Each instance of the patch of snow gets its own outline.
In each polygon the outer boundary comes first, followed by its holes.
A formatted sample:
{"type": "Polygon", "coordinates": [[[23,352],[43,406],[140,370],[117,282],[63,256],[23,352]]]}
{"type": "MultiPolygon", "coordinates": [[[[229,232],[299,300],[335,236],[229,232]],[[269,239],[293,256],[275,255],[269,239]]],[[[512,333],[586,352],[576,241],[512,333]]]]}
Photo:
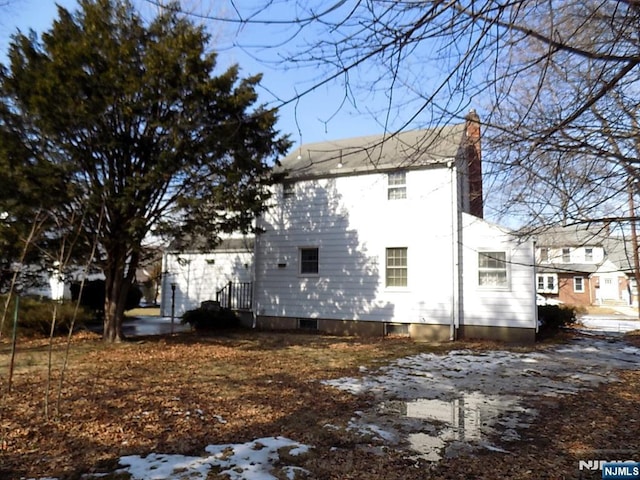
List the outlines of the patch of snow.
{"type": "Polygon", "coordinates": [[[291,456],[299,456],[309,451],[309,447],[283,437],[266,437],[242,444],[210,445],[205,449],[209,456],[193,456],[173,455],[152,453],[144,457],[134,455],[122,457],[119,463],[125,467],[113,473],[128,473],[132,480],[206,479],[212,469],[218,470],[221,475],[227,475],[230,480],[277,480],[282,472],[288,478],[295,478],[296,472],[300,474],[309,474],[304,469],[294,466],[274,467],[279,460],[279,450],[288,449],[291,456]]]}
{"type": "Polygon", "coordinates": [[[619,319],[607,317],[587,316],[580,317],[579,323],[583,325],[585,328],[603,332],[616,333],[623,333],[635,330],[640,330],[640,321],[627,319],[619,319]]]}
{"type": "Polygon", "coordinates": [[[361,436],[369,436],[376,440],[391,441],[395,441],[395,435],[372,423],[365,423],[356,418],[352,418],[347,427],[347,430],[354,432],[361,436]]]}
{"type": "Polygon", "coordinates": [[[381,431],[388,433],[389,442],[394,437],[407,440],[410,448],[423,459],[436,461],[444,456],[453,456],[472,447],[487,448],[486,437],[496,435],[504,441],[519,439],[518,429],[526,428],[538,412],[523,406],[527,397],[553,397],[575,394],[584,389],[615,380],[614,369],[640,369],[640,349],[626,345],[619,341],[596,338],[580,338],[567,345],[551,347],[542,352],[522,352],[500,351],[476,352],[468,350],[456,350],[444,355],[432,354],[421,354],[400,359],[376,371],[371,371],[360,379],[348,378],[329,380],[322,383],[355,394],[372,394],[380,401],[376,407],[351,420],[348,429],[357,430],[359,426],[366,431],[375,431],[371,426],[378,425],[381,431]]]}

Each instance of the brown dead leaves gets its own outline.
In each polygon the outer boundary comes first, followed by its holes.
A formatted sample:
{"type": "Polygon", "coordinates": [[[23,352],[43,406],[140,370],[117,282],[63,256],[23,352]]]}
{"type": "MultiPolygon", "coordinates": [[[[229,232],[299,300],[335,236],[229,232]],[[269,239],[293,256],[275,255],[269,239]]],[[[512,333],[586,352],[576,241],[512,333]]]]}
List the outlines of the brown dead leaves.
{"type": "MultiPolygon", "coordinates": [[[[640,374],[634,371],[620,374],[623,381],[568,397],[543,401],[537,406],[540,421],[522,434],[523,441],[508,446],[509,454],[485,451],[431,465],[391,449],[386,450],[362,443],[362,439],[326,425],[345,426],[356,410],[364,409],[367,401],[319,384],[320,379],[359,375],[359,365],[374,367],[390,359],[433,349],[404,339],[366,340],[293,334],[246,332],[218,337],[199,338],[190,334],[105,346],[98,338],[87,335],[74,339],[61,397],[60,410],[48,420],[42,415],[46,380],[46,343],[38,341],[20,345],[13,393],[6,394],[5,381],[7,345],[0,343],[0,479],[48,476],[70,479],[91,471],[113,471],[120,456],[155,452],[201,454],[206,445],[245,442],[259,437],[281,435],[315,447],[301,464],[320,479],[497,479],[588,478],[577,470],[577,460],[591,458],[597,449],[640,449],[636,432],[640,423],[640,374]]],[[[64,344],[58,341],[54,347],[54,377],[50,394],[54,404],[64,344]]],[[[448,348],[486,348],[482,345],[458,343],[435,347],[439,352],[448,348]]]]}

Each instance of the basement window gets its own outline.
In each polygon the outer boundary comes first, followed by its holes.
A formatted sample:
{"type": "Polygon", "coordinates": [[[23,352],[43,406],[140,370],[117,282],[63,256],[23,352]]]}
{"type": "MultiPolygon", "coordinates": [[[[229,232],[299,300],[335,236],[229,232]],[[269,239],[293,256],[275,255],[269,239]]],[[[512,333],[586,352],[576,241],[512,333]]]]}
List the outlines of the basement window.
{"type": "Polygon", "coordinates": [[[298,328],[304,330],[317,331],[318,329],[318,323],[317,319],[304,319],[300,318],[299,320],[298,318],[298,328]]]}
{"type": "Polygon", "coordinates": [[[404,336],[409,337],[409,324],[385,323],[385,335],[390,336],[404,336]]]}

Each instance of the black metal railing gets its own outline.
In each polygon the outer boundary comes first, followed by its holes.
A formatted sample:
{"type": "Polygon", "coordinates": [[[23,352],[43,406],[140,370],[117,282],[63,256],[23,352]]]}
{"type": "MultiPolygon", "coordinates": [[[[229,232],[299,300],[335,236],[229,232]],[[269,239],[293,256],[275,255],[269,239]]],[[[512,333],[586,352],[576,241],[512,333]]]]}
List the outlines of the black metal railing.
{"type": "Polygon", "coordinates": [[[216,292],[216,300],[222,308],[227,308],[235,310],[251,310],[252,306],[252,282],[229,282],[229,283],[216,292]]]}

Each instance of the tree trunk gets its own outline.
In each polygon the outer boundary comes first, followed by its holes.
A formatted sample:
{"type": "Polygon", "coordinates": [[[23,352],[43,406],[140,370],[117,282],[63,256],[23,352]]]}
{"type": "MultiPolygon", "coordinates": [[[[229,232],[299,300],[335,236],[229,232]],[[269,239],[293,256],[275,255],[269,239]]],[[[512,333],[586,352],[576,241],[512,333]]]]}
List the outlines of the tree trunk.
{"type": "Polygon", "coordinates": [[[125,338],[122,327],[128,292],[135,278],[135,272],[139,259],[139,255],[133,254],[131,255],[115,255],[111,258],[109,267],[105,273],[105,300],[104,311],[103,340],[109,343],[122,342],[125,338]],[[128,269],[125,273],[128,264],[128,269]]]}
{"type": "Polygon", "coordinates": [[[110,343],[123,341],[125,338],[122,331],[122,323],[124,315],[126,297],[126,293],[128,289],[123,275],[118,275],[114,271],[111,275],[107,274],[105,282],[105,298],[104,315],[103,340],[110,343]]]}

